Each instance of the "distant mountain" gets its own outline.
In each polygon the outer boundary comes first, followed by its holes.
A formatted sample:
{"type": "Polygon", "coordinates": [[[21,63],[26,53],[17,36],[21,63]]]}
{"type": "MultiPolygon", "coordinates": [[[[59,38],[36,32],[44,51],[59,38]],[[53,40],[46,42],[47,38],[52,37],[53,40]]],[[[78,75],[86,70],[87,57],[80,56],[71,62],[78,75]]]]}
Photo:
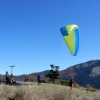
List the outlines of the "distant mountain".
{"type": "Polygon", "coordinates": [[[75,65],[66,69],[62,71],[60,71],[60,75],[62,79],[68,80],[71,76],[73,76],[75,81],[76,82],[82,86],[84,86],[89,83],[91,85],[96,88],[99,88],[100,90],[100,60],[93,60],[83,63],[75,65]]]}
{"type": "MultiPolygon", "coordinates": [[[[91,85],[96,88],[100,89],[100,60],[93,60],[89,61],[79,64],[72,66],[66,69],[59,72],[60,74],[60,78],[65,80],[69,80],[72,75],[74,77],[74,81],[79,84],[79,85],[84,86],[89,83],[91,85]]],[[[41,75],[42,78],[46,80],[48,80],[44,77],[44,73],[45,74],[49,72],[49,70],[46,70],[46,71],[34,73],[28,74],[28,77],[36,78],[38,75],[41,75]]],[[[21,76],[15,76],[14,75],[15,79],[19,80],[24,79],[24,75],[19,75],[21,76]]]]}

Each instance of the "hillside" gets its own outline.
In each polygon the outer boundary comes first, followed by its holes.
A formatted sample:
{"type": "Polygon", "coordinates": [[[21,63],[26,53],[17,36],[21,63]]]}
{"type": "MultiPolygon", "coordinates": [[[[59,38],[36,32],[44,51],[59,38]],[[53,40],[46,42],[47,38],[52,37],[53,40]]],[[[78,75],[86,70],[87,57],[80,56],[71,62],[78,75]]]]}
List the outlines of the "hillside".
{"type": "Polygon", "coordinates": [[[84,86],[89,83],[91,85],[96,88],[100,89],[100,60],[93,60],[83,63],[75,65],[66,69],[62,71],[60,71],[60,74],[61,78],[66,80],[70,78],[69,77],[73,76],[75,81],[76,82],[82,86],[84,86]]]}
{"type": "Polygon", "coordinates": [[[11,86],[7,85],[8,86],[4,85],[0,85],[0,100],[100,100],[100,94],[99,90],[98,92],[93,92],[87,91],[83,88],[79,89],[75,88],[74,87],[72,91],[69,90],[70,88],[66,86],[59,85],[53,84],[42,83],[41,86],[37,85],[37,83],[35,82],[26,82],[24,83],[28,85],[25,85],[22,87],[11,86]]]}
{"type": "MultiPolygon", "coordinates": [[[[60,75],[61,79],[68,80],[69,80],[72,75],[74,77],[74,81],[79,84],[79,85],[84,86],[89,83],[91,85],[96,88],[100,89],[100,60],[93,60],[89,61],[79,64],[69,67],[67,69],[60,71],[60,75]]],[[[28,77],[32,77],[35,78],[38,76],[36,75],[41,75],[42,78],[46,80],[46,79],[43,74],[45,74],[49,72],[49,70],[46,70],[46,71],[35,73],[28,74],[28,77]]],[[[24,75],[19,75],[21,76],[13,76],[18,80],[24,79],[24,75]]]]}

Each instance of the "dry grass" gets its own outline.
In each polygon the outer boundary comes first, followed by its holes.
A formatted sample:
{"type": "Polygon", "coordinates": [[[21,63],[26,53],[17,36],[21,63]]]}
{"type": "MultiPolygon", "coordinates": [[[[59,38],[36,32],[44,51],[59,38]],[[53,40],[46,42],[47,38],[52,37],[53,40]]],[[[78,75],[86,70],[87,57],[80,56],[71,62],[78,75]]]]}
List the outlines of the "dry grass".
{"type": "Polygon", "coordinates": [[[18,86],[14,86],[0,85],[0,100],[100,100],[99,97],[100,99],[100,92],[91,92],[80,89],[78,89],[74,88],[71,92],[69,89],[69,87],[65,86],[58,85],[52,84],[43,83],[41,86],[38,86],[37,83],[32,83],[30,82],[25,84],[28,84],[22,87],[18,86]]]}

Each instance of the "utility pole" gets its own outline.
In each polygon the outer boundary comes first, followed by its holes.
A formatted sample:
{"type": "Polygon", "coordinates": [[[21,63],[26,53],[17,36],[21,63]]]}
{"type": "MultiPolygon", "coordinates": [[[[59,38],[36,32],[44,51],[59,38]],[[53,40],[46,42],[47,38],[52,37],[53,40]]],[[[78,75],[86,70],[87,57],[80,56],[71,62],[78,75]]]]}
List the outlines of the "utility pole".
{"type": "Polygon", "coordinates": [[[13,64],[12,66],[8,66],[11,67],[11,76],[13,79],[13,67],[15,67],[13,64]]]}

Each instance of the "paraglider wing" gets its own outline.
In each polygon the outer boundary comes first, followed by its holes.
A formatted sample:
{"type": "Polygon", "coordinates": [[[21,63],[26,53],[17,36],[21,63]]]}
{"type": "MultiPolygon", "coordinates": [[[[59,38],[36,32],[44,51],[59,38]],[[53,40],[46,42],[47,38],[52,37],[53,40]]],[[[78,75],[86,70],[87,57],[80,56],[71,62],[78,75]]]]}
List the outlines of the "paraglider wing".
{"type": "Polygon", "coordinates": [[[66,26],[65,26],[61,28],[60,29],[61,32],[65,41],[67,44],[70,51],[71,55],[76,56],[79,49],[79,33],[78,26],[74,24],[66,26]]]}

